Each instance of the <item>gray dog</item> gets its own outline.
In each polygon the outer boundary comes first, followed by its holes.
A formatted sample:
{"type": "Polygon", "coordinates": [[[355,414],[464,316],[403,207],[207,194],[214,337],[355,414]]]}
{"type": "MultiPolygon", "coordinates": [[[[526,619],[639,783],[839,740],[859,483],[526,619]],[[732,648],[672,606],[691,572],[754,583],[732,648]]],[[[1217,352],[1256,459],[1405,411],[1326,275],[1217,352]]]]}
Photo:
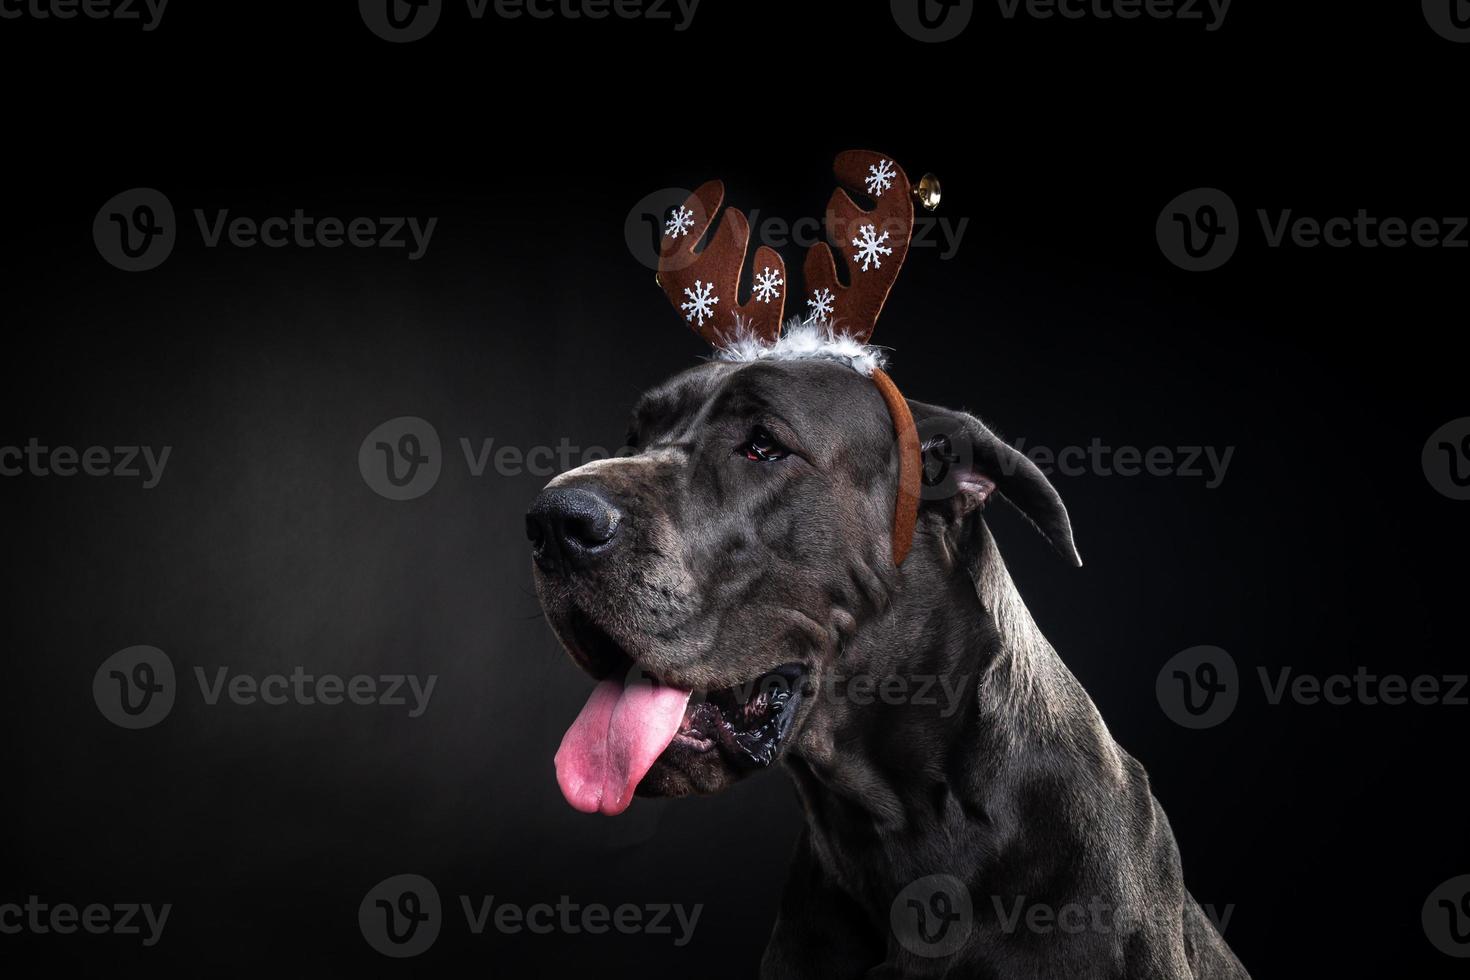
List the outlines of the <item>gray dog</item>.
{"type": "Polygon", "coordinates": [[[644,395],[633,412],[627,455],[582,466],[551,481],[527,514],[538,594],[562,644],[599,684],[557,752],[558,779],[569,803],[587,812],[619,813],[633,797],[714,793],[750,773],[782,763],[796,781],[807,819],[762,968],[762,977],[1236,978],[1248,975],[1183,884],[1177,845],[1143,768],[1114,742],[1090,699],[1040,632],[1015,588],[982,516],[992,495],[1017,507],[1067,560],[1080,565],[1064,503],[1038,468],[969,415],[909,401],[922,441],[927,484],[911,552],[900,568],[890,558],[897,462],[891,413],[872,383],[851,366],[852,350],[806,345],[800,356],[741,358],[737,351],[681,374],[644,395]]]}

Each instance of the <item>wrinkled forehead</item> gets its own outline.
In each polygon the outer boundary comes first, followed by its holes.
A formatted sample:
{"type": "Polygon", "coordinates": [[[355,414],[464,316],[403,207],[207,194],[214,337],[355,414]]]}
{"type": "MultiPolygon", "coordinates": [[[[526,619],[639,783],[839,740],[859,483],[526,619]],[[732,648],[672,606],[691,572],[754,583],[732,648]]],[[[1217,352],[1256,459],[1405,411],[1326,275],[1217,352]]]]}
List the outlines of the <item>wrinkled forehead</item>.
{"type": "Polygon", "coordinates": [[[840,364],[813,362],[708,363],[684,372],[645,393],[633,410],[632,426],[647,442],[654,439],[680,441],[694,437],[700,429],[729,420],[755,422],[765,419],[782,423],[796,435],[816,445],[884,433],[887,423],[886,409],[871,380],[840,364]]]}

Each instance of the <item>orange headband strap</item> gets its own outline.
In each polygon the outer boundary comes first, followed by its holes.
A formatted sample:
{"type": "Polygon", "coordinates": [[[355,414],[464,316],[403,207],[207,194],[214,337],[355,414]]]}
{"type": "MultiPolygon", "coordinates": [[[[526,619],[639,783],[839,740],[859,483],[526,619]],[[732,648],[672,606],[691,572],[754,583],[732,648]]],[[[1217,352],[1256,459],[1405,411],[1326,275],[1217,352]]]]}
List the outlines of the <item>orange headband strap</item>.
{"type": "Polygon", "coordinates": [[[892,548],[895,565],[901,565],[910,550],[916,528],[921,489],[922,454],[916,426],[908,403],[886,372],[880,369],[874,371],[872,377],[890,412],[899,448],[899,476],[892,530],[892,548]]]}

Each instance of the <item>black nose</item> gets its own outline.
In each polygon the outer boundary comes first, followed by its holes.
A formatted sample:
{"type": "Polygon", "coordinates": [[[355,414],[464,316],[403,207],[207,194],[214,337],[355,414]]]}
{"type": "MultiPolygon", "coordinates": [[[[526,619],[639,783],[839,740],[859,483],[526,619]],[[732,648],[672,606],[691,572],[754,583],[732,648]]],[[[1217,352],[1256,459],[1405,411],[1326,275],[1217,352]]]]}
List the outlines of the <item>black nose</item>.
{"type": "Polygon", "coordinates": [[[547,571],[564,571],[578,567],[606,552],[618,531],[624,515],[612,502],[595,489],[582,487],[546,489],[536,498],[526,516],[526,529],[536,561],[547,571]]]}

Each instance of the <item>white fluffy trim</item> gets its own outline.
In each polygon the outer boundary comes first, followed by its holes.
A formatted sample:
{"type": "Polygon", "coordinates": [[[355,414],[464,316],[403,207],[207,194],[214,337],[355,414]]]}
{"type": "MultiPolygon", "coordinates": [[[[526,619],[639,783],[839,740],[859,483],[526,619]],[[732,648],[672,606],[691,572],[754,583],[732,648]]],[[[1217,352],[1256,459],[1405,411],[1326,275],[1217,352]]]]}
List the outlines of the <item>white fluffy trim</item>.
{"type": "Polygon", "coordinates": [[[830,326],[791,319],[786,325],[778,341],[773,345],[766,344],[743,329],[738,329],[736,340],[716,349],[715,359],[729,362],[754,362],[764,360],[794,361],[819,359],[843,363],[865,377],[871,377],[874,371],[886,367],[888,357],[881,348],[863,344],[846,333],[835,333],[830,326]]]}

